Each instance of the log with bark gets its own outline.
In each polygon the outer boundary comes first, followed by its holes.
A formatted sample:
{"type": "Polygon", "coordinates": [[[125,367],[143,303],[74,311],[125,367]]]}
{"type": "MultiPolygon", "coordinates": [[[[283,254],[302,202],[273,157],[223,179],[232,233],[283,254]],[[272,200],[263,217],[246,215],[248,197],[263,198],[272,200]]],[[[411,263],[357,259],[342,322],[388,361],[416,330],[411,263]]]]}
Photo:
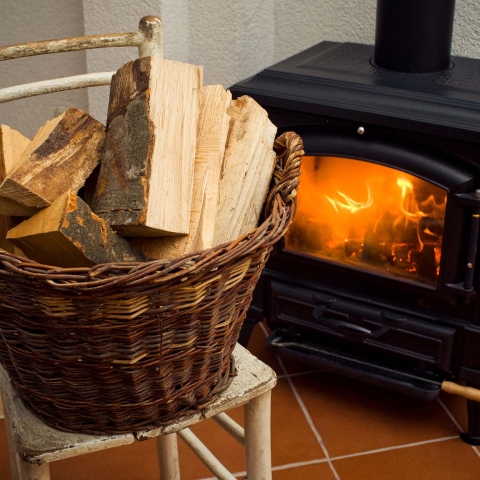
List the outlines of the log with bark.
{"type": "Polygon", "coordinates": [[[104,126],[88,114],[78,109],[70,107],[63,114],[48,122],[39,130],[22,155],[18,166],[5,179],[0,186],[0,213],[11,215],[26,216],[34,214],[40,209],[48,206],[59,196],[69,191],[77,191],[84,183],[86,179],[100,161],[103,148],[104,136],[104,126]]]}
{"type": "Polygon", "coordinates": [[[145,257],[134,249],[127,240],[115,234],[113,230],[100,218],[92,212],[86,203],[73,193],[68,192],[59,197],[49,206],[9,231],[6,238],[16,245],[31,259],[44,264],[62,267],[90,267],[99,263],[127,261],[144,261],[145,257]]]}
{"type": "Polygon", "coordinates": [[[192,200],[198,105],[198,94],[202,84],[203,67],[152,57],[145,57],[128,63],[120,68],[113,77],[111,86],[105,147],[100,174],[93,202],[94,211],[122,234],[128,236],[146,236],[179,235],[189,233],[192,200]]]}

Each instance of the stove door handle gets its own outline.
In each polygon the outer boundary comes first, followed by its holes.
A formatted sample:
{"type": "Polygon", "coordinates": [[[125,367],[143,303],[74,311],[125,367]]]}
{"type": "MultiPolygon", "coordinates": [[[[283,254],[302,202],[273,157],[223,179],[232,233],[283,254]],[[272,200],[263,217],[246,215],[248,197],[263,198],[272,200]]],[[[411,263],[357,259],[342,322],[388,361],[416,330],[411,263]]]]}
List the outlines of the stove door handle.
{"type": "Polygon", "coordinates": [[[324,313],[328,310],[328,306],[324,305],[316,305],[312,313],[315,319],[330,329],[339,331],[343,333],[348,333],[372,337],[377,337],[386,333],[391,328],[385,325],[374,331],[360,326],[356,324],[342,320],[335,319],[324,316],[324,313]]]}
{"type": "Polygon", "coordinates": [[[349,333],[355,333],[365,335],[371,335],[373,332],[370,330],[352,323],[334,319],[326,318],[321,319],[325,325],[329,327],[333,327],[334,329],[341,330],[348,330],[349,333]]]}

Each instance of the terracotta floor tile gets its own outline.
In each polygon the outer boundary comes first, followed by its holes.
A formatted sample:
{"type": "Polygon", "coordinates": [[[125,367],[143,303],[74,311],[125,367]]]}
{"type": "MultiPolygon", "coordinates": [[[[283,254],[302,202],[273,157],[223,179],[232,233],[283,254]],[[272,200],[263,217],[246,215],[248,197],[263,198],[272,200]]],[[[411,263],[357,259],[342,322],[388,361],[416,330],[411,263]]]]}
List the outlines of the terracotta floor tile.
{"type": "Polygon", "coordinates": [[[334,480],[335,478],[327,462],[290,468],[273,472],[273,480],[313,480],[317,479],[326,480],[334,480]]]}
{"type": "Polygon", "coordinates": [[[460,439],[436,442],[408,448],[396,449],[369,455],[363,455],[345,459],[334,460],[333,464],[341,480],[460,480],[478,480],[480,476],[480,459],[470,446],[466,446],[460,439]]]}
{"type": "Polygon", "coordinates": [[[62,460],[51,463],[51,480],[159,480],[159,470],[156,451],[156,441],[151,439],[143,442],[136,442],[132,444],[62,460]]]}
{"type": "Polygon", "coordinates": [[[437,401],[428,402],[381,389],[328,373],[321,373],[296,377],[292,379],[309,413],[325,444],[330,456],[336,456],[451,436],[458,434],[458,430],[437,401]]]}

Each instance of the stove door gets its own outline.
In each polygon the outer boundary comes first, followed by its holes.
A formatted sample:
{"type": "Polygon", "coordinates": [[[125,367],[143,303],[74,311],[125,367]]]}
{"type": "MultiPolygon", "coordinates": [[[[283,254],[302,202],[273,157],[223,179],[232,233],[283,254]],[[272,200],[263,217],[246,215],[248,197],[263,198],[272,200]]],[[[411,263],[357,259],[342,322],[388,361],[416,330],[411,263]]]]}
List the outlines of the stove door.
{"type": "Polygon", "coordinates": [[[478,231],[472,238],[472,216],[476,211],[474,198],[474,174],[458,167],[458,159],[392,138],[337,132],[302,132],[306,154],[303,160],[297,211],[292,226],[286,234],[283,251],[287,256],[306,256],[352,270],[363,272],[367,276],[379,276],[431,290],[444,291],[455,288],[467,297],[472,285],[464,285],[466,276],[471,275],[475,261],[475,249],[471,250],[467,259],[468,246],[475,247],[478,239],[478,231]],[[467,196],[472,201],[468,206],[467,196]]]}

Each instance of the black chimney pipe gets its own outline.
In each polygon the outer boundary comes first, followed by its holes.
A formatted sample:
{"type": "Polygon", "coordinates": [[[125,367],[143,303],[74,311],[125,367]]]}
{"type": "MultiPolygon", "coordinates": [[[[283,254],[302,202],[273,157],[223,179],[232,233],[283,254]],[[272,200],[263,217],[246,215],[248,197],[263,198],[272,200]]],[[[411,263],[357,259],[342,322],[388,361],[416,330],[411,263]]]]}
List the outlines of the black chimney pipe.
{"type": "Polygon", "coordinates": [[[449,68],[455,4],[455,0],[377,0],[376,28],[374,62],[377,67],[398,72],[415,73],[431,73],[445,70],[449,68]]]}

